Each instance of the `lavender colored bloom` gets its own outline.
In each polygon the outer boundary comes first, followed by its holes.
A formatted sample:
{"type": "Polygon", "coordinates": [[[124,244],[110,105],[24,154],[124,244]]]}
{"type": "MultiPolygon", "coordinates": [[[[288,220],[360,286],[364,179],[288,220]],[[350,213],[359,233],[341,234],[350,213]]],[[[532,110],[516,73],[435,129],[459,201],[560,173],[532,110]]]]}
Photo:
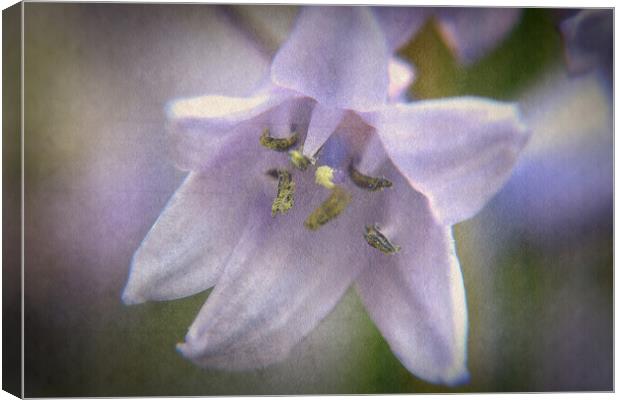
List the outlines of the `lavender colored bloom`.
{"type": "MultiPolygon", "coordinates": [[[[564,71],[555,70],[535,87],[527,91],[521,98],[524,119],[534,134],[523,153],[521,159],[512,176],[495,199],[491,208],[502,222],[504,235],[524,234],[538,244],[553,246],[566,246],[567,238],[590,227],[609,222],[613,212],[613,111],[608,96],[606,82],[593,73],[569,77],[564,71]]],[[[507,238],[502,235],[495,236],[498,246],[507,238]]]]}
{"type": "Polygon", "coordinates": [[[428,8],[410,7],[374,7],[373,10],[384,32],[390,48],[397,49],[403,46],[423,25],[430,18],[436,19],[440,33],[459,61],[464,64],[471,64],[475,62],[498,45],[519,21],[522,10],[514,8],[475,8],[453,7],[428,8]]]}
{"type": "Polygon", "coordinates": [[[612,73],[613,55],[613,13],[611,9],[590,9],[581,11],[574,16],[563,21],[560,27],[565,40],[567,62],[569,70],[574,73],[581,73],[601,67],[611,77],[612,73]]]}
{"type": "Polygon", "coordinates": [[[457,384],[467,379],[466,354],[467,316],[463,282],[450,226],[474,215],[505,182],[528,135],[515,105],[472,97],[395,104],[399,90],[390,91],[389,65],[393,50],[371,9],[362,7],[310,7],[302,10],[291,34],[273,59],[268,83],[253,95],[245,98],[212,95],[171,102],[168,110],[178,167],[191,171],[135,254],[123,300],[128,304],[185,297],[216,286],[177,349],[199,366],[229,369],[253,368],[281,361],[334,307],[353,283],[368,311],[397,357],[413,373],[434,383],[457,384]],[[315,230],[308,229],[307,220],[335,191],[315,183],[314,170],[327,165],[334,171],[333,184],[349,200],[340,214],[315,230]],[[290,138],[293,131],[299,136],[297,149],[317,161],[303,172],[292,167],[287,153],[263,147],[259,139],[266,128],[274,139],[290,138]],[[288,212],[271,216],[278,183],[267,171],[288,169],[295,184],[294,203],[288,212]],[[386,238],[401,248],[396,254],[386,254],[364,240],[365,227],[377,224],[386,238]],[[362,175],[386,178],[393,185],[383,190],[372,191],[358,187],[349,176],[351,165],[362,175]]]}

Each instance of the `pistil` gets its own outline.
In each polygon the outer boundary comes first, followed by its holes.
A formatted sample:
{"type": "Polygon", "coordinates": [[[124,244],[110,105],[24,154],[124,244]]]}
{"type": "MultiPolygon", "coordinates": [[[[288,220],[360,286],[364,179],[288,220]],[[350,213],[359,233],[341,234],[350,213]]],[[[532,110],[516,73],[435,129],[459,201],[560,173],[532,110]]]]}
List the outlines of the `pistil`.
{"type": "Polygon", "coordinates": [[[315,183],[324,187],[331,190],[336,186],[333,182],[334,170],[328,166],[324,165],[317,168],[315,172],[315,183]]]}

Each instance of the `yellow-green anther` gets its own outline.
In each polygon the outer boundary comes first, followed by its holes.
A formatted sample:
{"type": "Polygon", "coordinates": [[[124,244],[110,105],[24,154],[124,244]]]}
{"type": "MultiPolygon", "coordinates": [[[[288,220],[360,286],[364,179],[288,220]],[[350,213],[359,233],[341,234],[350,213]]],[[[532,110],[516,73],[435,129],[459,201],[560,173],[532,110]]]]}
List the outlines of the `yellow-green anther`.
{"type": "Polygon", "coordinates": [[[368,225],[365,227],[366,231],[364,234],[364,237],[370,246],[379,250],[385,254],[394,254],[400,251],[401,247],[390,242],[390,241],[379,229],[378,225],[368,225]]]}
{"type": "Polygon", "coordinates": [[[311,230],[316,230],[342,213],[351,201],[351,195],[343,189],[335,185],[329,197],[316,209],[308,216],[304,223],[305,227],[311,230]]]}
{"type": "Polygon", "coordinates": [[[304,155],[301,151],[297,150],[293,150],[289,152],[290,160],[294,167],[301,171],[305,171],[308,167],[310,165],[315,163],[315,160],[311,158],[304,155]]]}
{"type": "Polygon", "coordinates": [[[383,190],[384,188],[388,188],[392,186],[392,182],[387,179],[383,177],[371,177],[363,174],[358,171],[351,162],[349,166],[349,175],[351,179],[358,187],[371,191],[383,190]]]}
{"type": "Polygon", "coordinates": [[[270,136],[270,132],[268,128],[265,128],[262,133],[259,140],[261,145],[269,149],[282,152],[288,150],[292,147],[297,143],[299,137],[298,133],[294,132],[293,131],[292,135],[286,138],[274,138],[270,136]]]}
{"type": "Polygon", "coordinates": [[[277,213],[284,214],[293,207],[294,203],[295,182],[293,181],[292,176],[286,169],[277,169],[278,183],[278,188],[276,197],[273,202],[272,207],[272,215],[274,218],[277,213]]]}
{"type": "Polygon", "coordinates": [[[335,185],[333,181],[334,170],[328,166],[324,165],[317,168],[315,172],[315,183],[322,186],[326,187],[328,189],[334,189],[335,185]]]}

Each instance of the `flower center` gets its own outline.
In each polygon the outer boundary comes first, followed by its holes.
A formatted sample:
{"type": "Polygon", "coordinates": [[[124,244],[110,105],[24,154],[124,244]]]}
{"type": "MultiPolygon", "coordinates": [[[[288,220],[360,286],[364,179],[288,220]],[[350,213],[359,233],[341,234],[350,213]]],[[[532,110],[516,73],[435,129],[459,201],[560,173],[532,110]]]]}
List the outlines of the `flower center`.
{"type": "MultiPolygon", "coordinates": [[[[269,128],[265,128],[260,136],[259,141],[262,146],[270,150],[281,152],[288,151],[288,157],[292,167],[304,173],[308,173],[308,169],[311,165],[315,171],[315,183],[330,190],[329,196],[307,216],[303,224],[308,230],[315,231],[340,215],[346,210],[352,199],[352,195],[345,189],[343,185],[334,183],[334,169],[327,165],[321,165],[315,168],[316,158],[303,155],[303,145],[296,149],[292,149],[299,140],[299,134],[292,129],[290,136],[283,138],[275,138],[270,136],[269,128]]],[[[265,173],[278,180],[277,191],[273,202],[271,211],[274,218],[278,214],[285,214],[294,206],[295,186],[292,173],[286,168],[272,168],[265,173]]],[[[365,175],[358,171],[351,160],[348,165],[348,178],[357,186],[370,192],[380,191],[387,188],[391,188],[393,183],[384,177],[374,177],[365,175]]],[[[366,225],[363,236],[369,245],[385,254],[395,254],[400,250],[400,246],[394,244],[380,231],[378,225],[366,225]]]]}

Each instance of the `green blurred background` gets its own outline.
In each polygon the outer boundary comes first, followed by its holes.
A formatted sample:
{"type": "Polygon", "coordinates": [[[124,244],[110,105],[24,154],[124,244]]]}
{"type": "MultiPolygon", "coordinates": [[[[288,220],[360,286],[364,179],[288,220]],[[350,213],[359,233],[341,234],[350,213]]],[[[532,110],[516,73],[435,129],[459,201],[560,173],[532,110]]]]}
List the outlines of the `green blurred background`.
{"type": "MultiPolygon", "coordinates": [[[[25,3],[25,396],[88,396],[460,392],[576,390],[612,390],[613,353],[612,212],[610,191],[592,191],[588,196],[601,200],[592,212],[568,216],[572,224],[549,225],[542,238],[522,225],[526,210],[511,202],[510,193],[501,193],[477,217],[454,227],[465,282],[469,314],[468,361],[472,381],[456,388],[436,386],[415,378],[401,365],[367,315],[354,289],[349,291],[334,311],[296,348],[286,362],[264,369],[235,373],[199,369],[174,351],[209,293],[204,293],[182,300],[127,307],[120,300],[133,253],[184,176],[174,168],[167,150],[164,105],[173,98],[220,92],[242,95],[268,71],[268,61],[289,30],[296,13],[295,7],[117,4],[25,3]],[[258,38],[261,45],[251,50],[239,45],[258,38]]],[[[564,67],[563,46],[557,26],[562,10],[527,9],[509,36],[485,58],[468,67],[459,66],[432,19],[398,55],[415,64],[417,78],[409,94],[418,99],[469,94],[518,101],[540,87],[551,86],[564,67]]],[[[532,151],[542,155],[547,148],[562,148],[563,136],[555,137],[532,151]]],[[[567,184],[566,197],[582,186],[579,174],[567,184]]],[[[536,202],[535,191],[520,194],[536,202]]],[[[600,140],[600,136],[578,138],[587,142],[600,140]]],[[[612,130],[601,133],[611,142],[612,130]]]]}

